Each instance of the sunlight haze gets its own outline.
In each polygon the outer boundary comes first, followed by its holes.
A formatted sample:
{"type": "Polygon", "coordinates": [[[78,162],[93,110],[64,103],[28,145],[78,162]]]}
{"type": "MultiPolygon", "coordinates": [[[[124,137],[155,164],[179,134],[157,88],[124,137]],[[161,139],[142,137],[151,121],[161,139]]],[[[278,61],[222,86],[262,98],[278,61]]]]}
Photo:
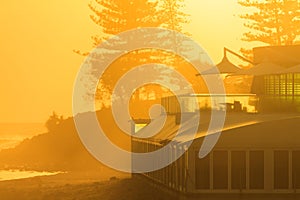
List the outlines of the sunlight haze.
{"type": "MultiPolygon", "coordinates": [[[[1,35],[0,40],[1,47],[0,51],[1,59],[0,76],[2,83],[0,87],[1,94],[0,115],[0,122],[44,122],[53,111],[68,117],[72,115],[71,109],[73,84],[78,70],[85,57],[73,53],[74,48],[86,52],[90,51],[92,47],[91,36],[98,34],[97,27],[89,18],[91,12],[88,7],[89,0],[77,1],[56,0],[52,1],[19,1],[13,0],[3,2],[0,8],[1,35]]],[[[193,38],[204,48],[215,62],[219,62],[222,57],[224,46],[237,51],[244,45],[240,40],[243,31],[242,22],[238,17],[238,13],[241,9],[236,0],[187,0],[187,13],[191,14],[191,22],[185,29],[191,33],[193,38]]]]}

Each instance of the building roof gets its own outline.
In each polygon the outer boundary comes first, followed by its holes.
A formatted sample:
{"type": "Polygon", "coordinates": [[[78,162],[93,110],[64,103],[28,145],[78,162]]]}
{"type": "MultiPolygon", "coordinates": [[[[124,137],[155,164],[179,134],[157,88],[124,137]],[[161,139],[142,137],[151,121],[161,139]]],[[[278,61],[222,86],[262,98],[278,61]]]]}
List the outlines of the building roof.
{"type": "Polygon", "coordinates": [[[218,73],[225,74],[229,74],[234,73],[240,70],[241,68],[231,63],[225,55],[220,63],[207,70],[200,74],[206,75],[213,74],[220,74],[218,73]]]}
{"type": "Polygon", "coordinates": [[[297,65],[293,67],[291,67],[282,71],[278,72],[281,74],[294,73],[300,73],[300,64],[298,65],[297,65]]]}
{"type": "Polygon", "coordinates": [[[287,68],[294,66],[300,63],[300,59],[299,55],[300,49],[300,45],[288,45],[286,46],[269,46],[259,47],[253,48],[254,58],[254,63],[270,62],[281,66],[287,68]]]}
{"type": "Polygon", "coordinates": [[[278,74],[278,72],[284,71],[286,68],[280,66],[273,63],[267,62],[263,62],[253,67],[248,69],[244,69],[240,70],[233,74],[234,75],[251,75],[258,76],[263,75],[278,74]]]}
{"type": "MultiPolygon", "coordinates": [[[[249,149],[260,150],[264,149],[269,148],[277,150],[285,150],[289,149],[300,150],[300,136],[299,132],[300,128],[300,117],[296,117],[284,118],[280,118],[272,120],[241,127],[223,131],[215,147],[215,148],[220,149],[249,149]]],[[[201,145],[202,137],[196,145],[197,147],[201,145]]]]}
{"type": "MultiPolygon", "coordinates": [[[[135,136],[139,137],[152,134],[154,133],[148,133],[153,130],[153,126],[155,126],[159,123],[166,117],[166,121],[164,127],[154,136],[150,138],[144,140],[151,143],[152,142],[159,143],[163,144],[172,140],[174,141],[174,136],[177,134],[176,141],[183,144],[184,143],[195,139],[202,138],[208,134],[207,131],[209,126],[211,114],[207,112],[201,113],[198,130],[195,136],[190,130],[196,126],[197,126],[197,123],[190,123],[196,117],[191,114],[189,120],[184,121],[181,125],[181,133],[176,133],[179,131],[180,125],[176,123],[176,115],[160,116],[159,118],[152,121],[151,125],[149,125],[140,130],[135,136]]],[[[263,124],[269,122],[276,122],[281,120],[298,119],[300,125],[300,114],[284,114],[280,113],[276,114],[254,114],[242,113],[228,112],[226,116],[225,123],[222,132],[230,131],[235,130],[242,128],[248,127],[259,124],[263,124]]],[[[209,134],[213,134],[217,133],[217,130],[211,130],[209,134]]]]}

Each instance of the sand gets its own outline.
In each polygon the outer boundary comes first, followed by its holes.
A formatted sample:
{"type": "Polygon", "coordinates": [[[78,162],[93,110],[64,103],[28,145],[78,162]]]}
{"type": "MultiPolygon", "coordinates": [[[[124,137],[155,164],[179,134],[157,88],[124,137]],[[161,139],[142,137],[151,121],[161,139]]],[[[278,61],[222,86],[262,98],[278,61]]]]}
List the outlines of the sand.
{"type": "Polygon", "coordinates": [[[58,200],[97,200],[123,200],[154,199],[175,199],[162,191],[158,191],[157,188],[153,187],[153,184],[141,178],[132,178],[127,174],[120,173],[115,176],[108,178],[107,174],[87,173],[82,172],[80,173],[74,173],[62,174],[50,176],[36,177],[24,179],[5,181],[0,181],[0,199],[3,200],[58,200]]]}
{"type": "Polygon", "coordinates": [[[71,173],[23,179],[6,181],[0,181],[0,200],[196,200],[200,199],[205,200],[291,200],[300,199],[300,196],[295,194],[280,194],[266,195],[262,194],[258,195],[240,194],[233,195],[227,194],[216,194],[212,195],[204,194],[200,196],[194,196],[184,197],[167,190],[140,176],[133,178],[127,174],[119,173],[114,174],[115,176],[108,178],[108,176],[113,174],[104,173],[103,174],[97,173],[78,172],[76,173],[71,173]]]}

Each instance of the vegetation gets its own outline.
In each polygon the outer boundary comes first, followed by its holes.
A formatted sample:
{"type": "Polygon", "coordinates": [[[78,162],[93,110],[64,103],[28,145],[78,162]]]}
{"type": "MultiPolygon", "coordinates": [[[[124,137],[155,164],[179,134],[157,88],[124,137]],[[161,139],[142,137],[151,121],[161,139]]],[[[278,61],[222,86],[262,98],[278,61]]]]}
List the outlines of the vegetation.
{"type": "MultiPolygon", "coordinates": [[[[270,45],[291,45],[295,43],[300,40],[300,0],[239,0],[238,3],[242,6],[247,8],[251,8],[255,11],[239,16],[245,20],[244,26],[250,30],[244,33],[242,40],[249,42],[254,42],[252,41],[261,42],[270,45]]],[[[241,51],[245,56],[250,57],[252,52],[249,50],[242,48],[241,51]]]]}
{"type": "MultiPolygon", "coordinates": [[[[13,148],[9,149],[4,149],[0,151],[0,169],[17,169],[41,171],[83,171],[88,170],[95,171],[103,168],[104,166],[89,153],[82,143],[76,130],[73,118],[69,118],[64,120],[63,120],[47,133],[41,134],[28,139],[23,140],[20,144],[13,148]]],[[[124,134],[115,126],[113,120],[108,113],[111,111],[107,109],[103,109],[97,113],[102,128],[106,133],[109,133],[108,138],[121,148],[129,150],[130,146],[130,137],[124,134]]],[[[55,122],[57,118],[57,115],[53,115],[55,116],[53,121],[55,122]]],[[[83,118],[86,114],[82,114],[83,118]]]]}
{"type": "Polygon", "coordinates": [[[64,121],[64,119],[62,115],[60,116],[57,115],[55,111],[54,110],[52,114],[46,122],[45,125],[48,130],[48,131],[52,131],[56,129],[58,125],[64,121]]]}
{"type": "Polygon", "coordinates": [[[259,41],[271,45],[289,45],[294,44],[296,40],[299,40],[300,32],[300,4],[299,0],[267,0],[261,1],[239,0],[239,4],[245,7],[249,7],[256,8],[257,11],[250,14],[246,14],[241,16],[241,18],[248,20],[244,25],[252,31],[244,33],[244,37],[243,40],[248,41],[259,41]]]}
{"type": "Polygon", "coordinates": [[[146,27],[164,27],[169,29],[178,31],[182,31],[182,25],[189,22],[187,19],[188,15],[181,10],[184,6],[184,0],[166,0],[161,2],[157,1],[141,0],[125,0],[121,1],[117,0],[95,0],[94,3],[90,3],[89,6],[93,13],[94,14],[90,16],[93,22],[100,27],[101,31],[101,36],[97,35],[93,37],[94,45],[96,46],[104,40],[108,36],[113,35],[129,30],[137,28],[146,27]]]}
{"type": "MultiPolygon", "coordinates": [[[[183,32],[183,25],[189,22],[188,15],[181,10],[185,5],[183,0],[167,0],[163,1],[151,0],[126,0],[122,1],[116,0],[111,1],[105,0],[94,0],[89,6],[93,13],[91,16],[92,21],[99,27],[99,34],[92,37],[94,46],[97,46],[108,38],[119,33],[138,28],[147,27],[162,27],[181,32],[183,32]]],[[[160,63],[169,65],[179,67],[179,65],[174,56],[164,52],[151,49],[144,49],[128,53],[127,55],[117,59],[109,68],[114,70],[107,70],[99,81],[94,75],[96,69],[91,69],[91,73],[88,81],[96,81],[98,84],[98,90],[96,94],[98,109],[109,106],[112,90],[117,80],[126,72],[136,66],[151,63],[160,63]]],[[[153,87],[148,87],[146,91],[144,87],[137,89],[133,99],[139,99],[140,96],[150,96],[154,93],[159,95],[154,98],[159,98],[164,90],[160,87],[157,86],[153,87]]],[[[171,39],[175,42],[176,46],[178,46],[180,41],[174,34],[170,36],[166,36],[166,40],[171,39]]],[[[115,41],[117,45],[120,45],[119,41],[115,41]]]]}
{"type": "Polygon", "coordinates": [[[110,35],[114,35],[128,30],[140,27],[154,27],[159,26],[160,23],[158,19],[157,2],[153,2],[148,0],[125,0],[121,1],[117,0],[95,0],[89,6],[94,14],[90,16],[94,23],[100,27],[101,31],[101,36],[97,35],[93,37],[94,45],[96,46],[100,44],[106,37],[110,35]]]}

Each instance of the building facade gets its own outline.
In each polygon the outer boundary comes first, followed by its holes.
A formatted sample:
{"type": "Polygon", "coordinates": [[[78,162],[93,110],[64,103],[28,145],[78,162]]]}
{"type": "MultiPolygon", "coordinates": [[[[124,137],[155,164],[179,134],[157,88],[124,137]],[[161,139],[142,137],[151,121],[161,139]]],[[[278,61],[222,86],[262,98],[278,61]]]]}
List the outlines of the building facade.
{"type": "Polygon", "coordinates": [[[256,76],[255,73],[253,75],[255,76],[252,88],[252,92],[256,94],[260,97],[260,111],[269,111],[273,110],[282,111],[300,111],[300,45],[294,45],[292,46],[277,46],[259,47],[253,49],[254,55],[254,63],[259,64],[266,63],[275,65],[282,68],[282,70],[269,70],[263,75],[256,76]]]}
{"type": "MultiPolygon", "coordinates": [[[[132,150],[139,153],[156,151],[172,141],[173,145],[170,150],[170,158],[180,153],[184,153],[181,157],[168,166],[156,171],[142,174],[156,182],[176,191],[188,194],[202,194],[229,193],[238,194],[242,193],[257,194],[300,193],[300,114],[300,45],[296,46],[274,47],[264,47],[254,48],[254,63],[263,66],[267,63],[278,66],[283,70],[269,70],[258,69],[259,74],[253,73],[254,78],[252,88],[252,95],[258,98],[257,112],[250,114],[244,111],[255,105],[250,103],[254,97],[247,95],[245,103],[238,102],[238,112],[227,112],[226,119],[221,136],[211,152],[205,157],[200,159],[198,154],[205,137],[213,137],[214,132],[207,133],[210,121],[210,114],[208,109],[202,109],[199,124],[194,124],[199,129],[195,137],[182,137],[173,143],[176,134],[180,134],[180,126],[185,126],[186,121],[179,122],[180,110],[177,101],[174,97],[162,99],[162,103],[166,109],[166,114],[167,120],[163,129],[153,137],[141,139],[138,137],[148,132],[147,125],[136,133],[136,137],[132,137],[132,150]],[[187,143],[193,140],[192,145],[188,147],[187,143]]],[[[187,113],[200,112],[193,107],[194,102],[185,96],[183,96],[187,104],[183,110],[187,113]]],[[[225,109],[221,109],[220,103],[215,107],[210,103],[210,109],[217,109],[221,112],[228,109],[228,105],[225,105],[225,109]]],[[[150,123],[163,120],[158,117],[150,123]]],[[[197,95],[192,95],[194,99],[197,95]]],[[[233,105],[237,104],[236,100],[233,105]]]]}
{"type": "MultiPolygon", "coordinates": [[[[169,188],[179,192],[191,194],[222,193],[300,193],[300,138],[299,134],[300,126],[300,118],[295,115],[284,116],[280,115],[273,116],[261,114],[243,114],[231,113],[226,121],[224,130],[218,142],[212,151],[204,158],[200,159],[198,156],[200,148],[204,138],[203,133],[200,129],[192,145],[188,148],[185,143],[191,139],[189,137],[186,141],[183,137],[172,148],[171,157],[180,152],[185,152],[177,161],[164,168],[153,172],[145,173],[143,175],[169,188]]],[[[134,152],[149,152],[154,151],[164,146],[166,140],[170,140],[170,132],[162,130],[160,134],[161,138],[161,142],[158,137],[152,141],[151,139],[137,140],[133,139],[132,143],[134,152]]],[[[173,129],[166,128],[173,131],[177,128],[175,116],[171,116],[174,120],[173,129]]],[[[142,134],[143,130],[142,131],[136,134],[142,134]]]]}

